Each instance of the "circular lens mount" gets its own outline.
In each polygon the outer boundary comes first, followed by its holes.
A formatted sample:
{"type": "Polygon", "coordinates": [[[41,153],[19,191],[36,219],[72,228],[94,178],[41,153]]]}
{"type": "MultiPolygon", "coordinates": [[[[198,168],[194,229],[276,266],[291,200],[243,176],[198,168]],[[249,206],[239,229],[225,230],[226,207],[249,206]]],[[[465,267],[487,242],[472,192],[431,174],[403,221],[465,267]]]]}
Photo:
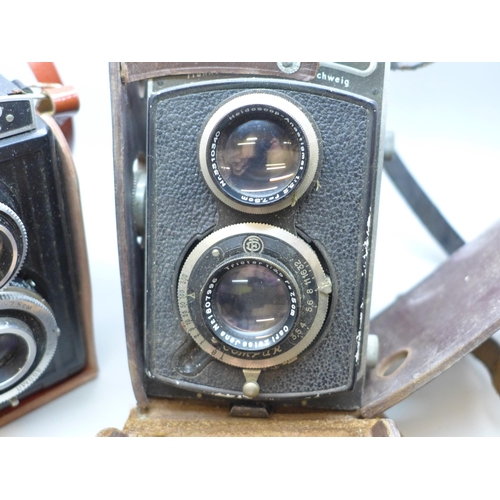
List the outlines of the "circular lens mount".
{"type": "Polygon", "coordinates": [[[27,250],[27,235],[26,230],[21,220],[13,210],[7,205],[0,203],[0,288],[5,286],[16,276],[24,262],[27,250]]]}
{"type": "Polygon", "coordinates": [[[33,364],[36,354],[36,342],[30,327],[22,321],[14,318],[0,318],[0,391],[12,386],[28,372],[33,364]]]}
{"type": "Polygon", "coordinates": [[[16,398],[38,380],[45,371],[53,357],[57,346],[59,331],[57,324],[52,312],[43,299],[37,293],[19,286],[11,286],[0,291],[0,404],[16,398]]]}
{"type": "Polygon", "coordinates": [[[312,343],[319,333],[326,317],[332,289],[330,278],[326,275],[316,254],[304,240],[280,228],[266,224],[246,223],[226,227],[216,231],[200,242],[188,256],[179,275],[178,286],[178,304],[183,326],[202,349],[218,360],[237,367],[260,369],[291,362],[312,343]]]}
{"type": "Polygon", "coordinates": [[[315,178],[318,167],[319,143],[316,131],[311,119],[293,101],[276,94],[261,92],[250,92],[233,97],[218,108],[209,119],[201,135],[199,153],[200,166],[205,180],[214,194],[228,206],[247,213],[272,213],[295,203],[307,190],[315,178]]]}

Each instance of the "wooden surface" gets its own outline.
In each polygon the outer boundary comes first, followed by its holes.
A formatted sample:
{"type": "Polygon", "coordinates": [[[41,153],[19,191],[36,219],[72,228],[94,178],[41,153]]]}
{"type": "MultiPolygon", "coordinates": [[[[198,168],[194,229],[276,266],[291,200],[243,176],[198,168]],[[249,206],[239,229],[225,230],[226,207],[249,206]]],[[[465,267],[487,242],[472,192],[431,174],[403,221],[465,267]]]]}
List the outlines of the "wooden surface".
{"type": "Polygon", "coordinates": [[[345,413],[326,411],[303,411],[283,410],[274,413],[268,418],[237,418],[229,416],[227,405],[210,404],[199,402],[159,399],[150,398],[150,407],[146,412],[134,407],[122,431],[115,429],[105,429],[99,433],[100,437],[266,437],[399,437],[399,432],[392,420],[375,418],[371,419],[360,419],[345,413]]]}

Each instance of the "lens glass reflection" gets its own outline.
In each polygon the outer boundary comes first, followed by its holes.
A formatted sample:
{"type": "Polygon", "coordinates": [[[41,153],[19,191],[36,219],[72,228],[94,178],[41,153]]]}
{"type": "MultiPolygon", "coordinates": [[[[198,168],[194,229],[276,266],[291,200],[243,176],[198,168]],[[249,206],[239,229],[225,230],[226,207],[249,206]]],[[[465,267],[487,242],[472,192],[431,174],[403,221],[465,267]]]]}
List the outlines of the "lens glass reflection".
{"type": "Polygon", "coordinates": [[[227,272],[221,277],[215,290],[214,301],[218,319],[222,327],[228,329],[234,334],[241,338],[254,339],[264,338],[280,329],[285,323],[290,313],[290,294],[287,286],[275,272],[261,265],[248,264],[236,267],[227,272]]]}
{"type": "Polygon", "coordinates": [[[0,384],[4,383],[15,376],[23,368],[26,363],[28,355],[28,348],[26,342],[17,335],[11,334],[0,335],[0,384]]]}
{"type": "Polygon", "coordinates": [[[255,119],[227,127],[221,136],[217,152],[217,160],[220,172],[227,184],[238,192],[249,197],[265,197],[272,196],[281,191],[293,180],[299,169],[301,157],[300,145],[296,136],[284,123],[277,122],[266,119],[255,119]]]}

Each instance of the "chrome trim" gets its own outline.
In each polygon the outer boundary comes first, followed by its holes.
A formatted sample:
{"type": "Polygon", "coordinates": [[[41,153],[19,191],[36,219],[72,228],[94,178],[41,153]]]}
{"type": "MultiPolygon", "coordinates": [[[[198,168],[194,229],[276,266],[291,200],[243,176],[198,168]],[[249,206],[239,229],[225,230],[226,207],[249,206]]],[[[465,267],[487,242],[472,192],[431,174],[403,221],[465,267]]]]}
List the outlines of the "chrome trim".
{"type": "Polygon", "coordinates": [[[22,248],[18,248],[15,238],[10,229],[0,223],[0,232],[4,234],[10,243],[12,248],[12,261],[9,268],[4,277],[0,282],[0,288],[6,286],[19,272],[26,258],[28,242],[26,229],[22,221],[14,211],[8,206],[0,202],[0,214],[2,213],[11,219],[12,221],[17,227],[22,244],[22,248]]]}
{"type": "Polygon", "coordinates": [[[321,62],[320,66],[341,71],[352,74],[357,76],[366,77],[370,75],[374,72],[377,67],[378,62],[370,62],[368,68],[364,70],[362,70],[348,66],[344,64],[336,62],[321,62]]]}

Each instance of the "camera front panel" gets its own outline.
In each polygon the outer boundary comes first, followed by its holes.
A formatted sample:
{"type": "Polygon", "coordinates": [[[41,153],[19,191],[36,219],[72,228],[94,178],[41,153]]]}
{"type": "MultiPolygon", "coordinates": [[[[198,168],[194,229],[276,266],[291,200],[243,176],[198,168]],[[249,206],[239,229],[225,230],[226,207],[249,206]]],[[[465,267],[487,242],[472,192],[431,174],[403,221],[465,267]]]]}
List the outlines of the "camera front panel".
{"type": "MultiPolygon", "coordinates": [[[[381,131],[380,102],[343,91],[335,92],[322,86],[269,79],[226,79],[153,90],[149,96],[147,170],[145,330],[146,390],[149,395],[194,397],[198,394],[236,398],[248,396],[242,388],[248,379],[243,370],[258,371],[259,392],[251,399],[287,402],[299,399],[334,395],[340,403],[330,402],[326,406],[356,407],[359,403],[359,391],[354,391],[364,372],[363,355],[368,299],[372,228],[377,187],[378,144],[381,131]],[[203,154],[211,155],[202,136],[212,117],[231,102],[249,94],[275,96],[288,102],[306,116],[318,140],[317,169],[300,196],[274,211],[240,207],[226,201],[207,180],[203,168],[203,154]],[[316,291],[322,289],[326,298],[326,310],[321,318],[292,323],[277,352],[270,346],[254,349],[233,345],[238,340],[252,339],[254,329],[263,339],[268,331],[246,326],[240,336],[227,333],[221,337],[211,327],[206,305],[216,305],[205,301],[209,278],[230,262],[232,254],[226,249],[219,255],[220,240],[200,253],[199,247],[221,232],[237,233],[238,224],[251,224],[235,247],[233,260],[248,257],[244,278],[261,273],[262,264],[276,263],[274,273],[294,274],[289,269],[302,265],[300,257],[287,261],[279,247],[267,256],[257,255],[243,246],[243,240],[260,236],[252,224],[263,224],[287,233],[303,242],[317,258],[321,272],[311,275],[316,291]],[[302,335],[301,324],[310,329],[315,320],[318,332],[285,360],[281,355],[298,335],[302,335]],[[189,275],[194,285],[183,285],[181,277],[190,255],[197,252],[207,260],[189,275]],[[191,323],[213,350],[201,346],[191,328],[191,323]],[[349,400],[342,399],[342,393],[355,393],[349,400]],[[191,312],[187,301],[194,301],[196,306],[191,312]],[[200,276],[208,269],[198,282],[191,274],[200,276]],[[240,359],[236,364],[226,358],[240,359]],[[266,364],[264,359],[277,358],[266,364]]],[[[219,316],[226,317],[228,307],[225,298],[220,300],[219,316]]],[[[303,291],[299,306],[304,315],[309,297],[303,291]]],[[[278,318],[269,338],[280,335],[278,318]]],[[[259,286],[254,287],[254,296],[259,295],[259,286]]],[[[240,309],[248,306],[246,301],[241,301],[240,309]]],[[[273,321],[266,317],[254,321],[273,321]]],[[[316,298],[310,302],[317,308],[316,298]]],[[[300,279],[300,274],[289,281],[300,279]]]]}

